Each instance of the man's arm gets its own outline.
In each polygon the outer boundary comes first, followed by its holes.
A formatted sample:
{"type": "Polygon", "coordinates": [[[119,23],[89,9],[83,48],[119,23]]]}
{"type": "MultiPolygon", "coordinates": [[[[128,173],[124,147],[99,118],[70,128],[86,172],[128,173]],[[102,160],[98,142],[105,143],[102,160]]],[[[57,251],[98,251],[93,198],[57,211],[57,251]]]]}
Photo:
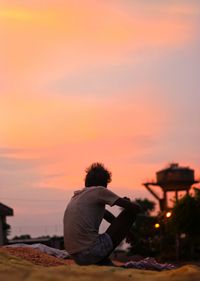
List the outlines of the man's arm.
{"type": "Polygon", "coordinates": [[[130,202],[132,201],[130,199],[125,197],[126,198],[121,198],[117,199],[114,205],[116,205],[123,208],[134,215],[138,215],[137,214],[142,212],[142,209],[140,205],[134,202],[130,202]]]}
{"type": "Polygon", "coordinates": [[[115,218],[115,217],[112,213],[105,209],[104,216],[104,218],[107,222],[112,223],[112,222],[115,218]]]}

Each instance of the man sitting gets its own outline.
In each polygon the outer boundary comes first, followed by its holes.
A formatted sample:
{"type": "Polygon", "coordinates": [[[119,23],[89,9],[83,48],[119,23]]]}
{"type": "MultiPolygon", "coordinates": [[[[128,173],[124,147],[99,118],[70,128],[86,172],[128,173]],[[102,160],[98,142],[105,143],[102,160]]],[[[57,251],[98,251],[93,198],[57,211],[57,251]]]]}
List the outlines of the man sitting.
{"type": "Polygon", "coordinates": [[[75,191],[65,211],[64,218],[64,236],[65,248],[77,264],[81,265],[100,264],[98,265],[108,264],[109,259],[108,258],[111,253],[122,241],[128,233],[137,215],[140,211],[140,206],[132,202],[127,198],[122,198],[106,188],[111,181],[111,173],[105,168],[103,164],[98,163],[94,163],[86,170],[85,187],[81,190],[75,191]],[[116,205],[125,209],[116,217],[105,208],[105,205],[113,206],[116,205]],[[104,219],[110,223],[110,225],[104,234],[99,234],[99,227],[103,219],[104,219]]]}

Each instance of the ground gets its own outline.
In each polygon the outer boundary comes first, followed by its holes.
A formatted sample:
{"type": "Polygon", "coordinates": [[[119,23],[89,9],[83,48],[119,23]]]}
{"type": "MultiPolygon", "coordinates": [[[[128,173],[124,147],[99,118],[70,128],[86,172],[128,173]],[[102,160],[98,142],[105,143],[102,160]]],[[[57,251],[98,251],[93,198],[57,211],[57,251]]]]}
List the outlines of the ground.
{"type": "Polygon", "coordinates": [[[12,250],[7,250],[0,248],[0,281],[62,281],[66,280],[75,281],[88,281],[97,280],[105,281],[103,280],[116,281],[121,280],[125,281],[129,280],[140,281],[192,281],[200,281],[200,267],[192,265],[187,265],[174,270],[159,272],[142,270],[126,269],[111,267],[85,266],[79,266],[70,261],[65,261],[43,254],[36,250],[28,250],[23,251],[22,249],[12,250]]]}

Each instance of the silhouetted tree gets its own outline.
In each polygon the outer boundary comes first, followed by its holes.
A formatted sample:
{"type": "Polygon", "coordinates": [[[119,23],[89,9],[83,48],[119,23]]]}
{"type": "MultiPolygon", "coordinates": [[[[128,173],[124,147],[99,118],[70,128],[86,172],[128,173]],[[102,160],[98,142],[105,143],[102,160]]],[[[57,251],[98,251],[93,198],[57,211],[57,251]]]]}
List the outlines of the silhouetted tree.
{"type": "Polygon", "coordinates": [[[139,198],[135,200],[138,204],[140,204],[143,210],[143,214],[139,215],[136,220],[132,227],[131,232],[132,233],[131,237],[128,242],[129,242],[131,246],[130,249],[130,253],[145,256],[155,256],[157,253],[159,249],[159,229],[155,229],[155,223],[157,222],[157,218],[153,216],[150,216],[150,213],[154,210],[155,206],[155,202],[151,201],[147,199],[141,199],[139,198]]]}
{"type": "Polygon", "coordinates": [[[31,239],[31,236],[28,234],[24,234],[22,235],[13,237],[13,240],[22,240],[31,239]]]}
{"type": "Polygon", "coordinates": [[[154,201],[150,201],[150,200],[146,198],[142,199],[141,198],[137,198],[135,201],[141,206],[145,215],[149,216],[152,211],[154,211],[155,207],[155,203],[154,201]]]}
{"type": "Polygon", "coordinates": [[[172,213],[171,222],[176,232],[183,233],[185,233],[193,236],[199,234],[200,234],[200,211],[198,199],[189,195],[188,195],[186,196],[185,196],[180,200],[176,203],[172,213]]]}
{"type": "MultiPolygon", "coordinates": [[[[172,216],[168,223],[169,227],[169,229],[177,235],[178,239],[180,239],[180,237],[184,235],[185,240],[182,244],[182,249],[184,244],[185,246],[183,250],[185,253],[186,249],[189,254],[190,251],[190,258],[194,257],[194,254],[195,244],[199,242],[200,232],[200,198],[199,193],[196,193],[195,196],[187,195],[185,196],[176,203],[174,207],[172,212],[172,216]]],[[[187,252],[185,256],[188,256],[187,252]]]]}

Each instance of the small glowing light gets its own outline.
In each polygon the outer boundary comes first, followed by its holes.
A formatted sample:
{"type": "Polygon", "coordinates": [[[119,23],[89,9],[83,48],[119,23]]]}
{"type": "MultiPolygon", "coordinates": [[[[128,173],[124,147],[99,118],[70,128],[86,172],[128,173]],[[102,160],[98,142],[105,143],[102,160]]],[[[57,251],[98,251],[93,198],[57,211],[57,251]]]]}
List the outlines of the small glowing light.
{"type": "Polygon", "coordinates": [[[157,222],[154,226],[156,227],[154,228],[160,228],[160,224],[158,223],[157,222]]]}
{"type": "Polygon", "coordinates": [[[186,238],[186,234],[184,233],[183,232],[180,236],[181,240],[182,239],[186,238]]]}
{"type": "Polygon", "coordinates": [[[166,213],[166,217],[169,218],[171,217],[172,213],[170,211],[166,213]]]}

